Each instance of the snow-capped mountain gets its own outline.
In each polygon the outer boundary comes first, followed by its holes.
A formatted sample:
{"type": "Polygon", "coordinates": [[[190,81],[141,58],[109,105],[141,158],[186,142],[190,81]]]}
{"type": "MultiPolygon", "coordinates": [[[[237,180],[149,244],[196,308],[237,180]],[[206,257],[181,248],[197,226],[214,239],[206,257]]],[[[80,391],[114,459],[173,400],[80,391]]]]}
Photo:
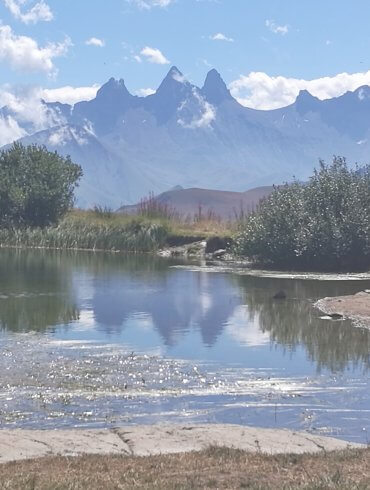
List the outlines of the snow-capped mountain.
{"type": "Polygon", "coordinates": [[[336,98],[322,101],[302,90],[294,104],[281,109],[266,111],[249,109],[241,105],[232,97],[223,80],[216,70],[209,71],[202,89],[188,82],[177,68],[173,66],[153,96],[140,97],[130,94],[122,80],[111,79],[99,89],[95,99],[71,105],[56,103],[43,103],[45,125],[41,129],[30,124],[26,118],[5,107],[0,110],[0,130],[12,121],[20,131],[16,135],[22,142],[43,144],[52,150],[71,155],[72,159],[83,167],[84,175],[78,193],[78,205],[83,206],[103,204],[115,207],[136,202],[150,192],[159,193],[178,185],[185,187],[199,187],[223,190],[242,191],[253,187],[291,180],[293,176],[304,180],[310,175],[319,158],[330,160],[333,154],[348,156],[349,161],[369,162],[370,122],[370,87],[365,86],[336,98]]]}

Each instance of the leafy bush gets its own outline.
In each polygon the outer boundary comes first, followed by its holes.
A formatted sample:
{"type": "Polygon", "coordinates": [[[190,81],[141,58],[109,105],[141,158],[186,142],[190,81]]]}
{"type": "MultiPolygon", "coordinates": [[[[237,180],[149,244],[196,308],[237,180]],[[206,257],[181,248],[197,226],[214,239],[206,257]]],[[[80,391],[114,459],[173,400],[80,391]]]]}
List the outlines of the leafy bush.
{"type": "Polygon", "coordinates": [[[44,227],[55,223],[73,206],[74,198],[74,191],[78,181],[82,175],[81,167],[73,163],[69,157],[64,158],[55,152],[50,152],[44,147],[33,145],[26,147],[16,142],[11,148],[0,152],[0,227],[44,227]]]}
{"type": "Polygon", "coordinates": [[[319,169],[315,171],[308,183],[296,182],[275,188],[272,194],[261,202],[258,211],[250,216],[236,239],[236,252],[260,263],[283,267],[290,267],[314,270],[335,270],[366,269],[370,267],[370,166],[353,170],[348,168],[345,157],[334,157],[332,164],[328,165],[321,161],[319,169]]]}

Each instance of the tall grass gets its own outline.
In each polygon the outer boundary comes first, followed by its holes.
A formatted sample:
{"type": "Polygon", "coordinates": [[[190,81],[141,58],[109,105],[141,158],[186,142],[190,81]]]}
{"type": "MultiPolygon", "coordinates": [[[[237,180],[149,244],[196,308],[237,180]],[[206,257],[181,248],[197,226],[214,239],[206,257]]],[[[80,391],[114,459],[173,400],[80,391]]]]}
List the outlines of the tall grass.
{"type": "Polygon", "coordinates": [[[76,210],[69,212],[57,226],[44,228],[22,228],[14,229],[6,228],[0,229],[0,247],[67,249],[76,250],[80,249],[95,250],[141,252],[151,252],[167,246],[175,246],[215,236],[230,237],[238,230],[237,223],[220,219],[212,214],[201,211],[195,216],[183,218],[173,210],[156,204],[151,200],[144,203],[138,216],[129,215],[113,212],[110,208],[96,207],[88,211],[76,210]]]}
{"type": "Polygon", "coordinates": [[[168,229],[164,224],[147,222],[133,219],[129,220],[116,220],[88,219],[88,215],[83,216],[68,216],[57,227],[14,229],[0,229],[0,246],[25,247],[63,249],[80,249],[139,252],[148,252],[156,250],[165,244],[168,233],[168,229]]]}
{"type": "MultiPolygon", "coordinates": [[[[200,202],[195,212],[186,214],[179,212],[176,208],[158,200],[152,192],[147,197],[143,198],[138,205],[137,216],[143,219],[154,221],[158,221],[167,226],[172,237],[181,237],[185,236],[196,239],[204,238],[217,235],[224,236],[231,236],[239,230],[241,221],[245,219],[245,213],[239,215],[234,211],[234,219],[226,219],[219,216],[212,209],[204,207],[200,202]]],[[[123,212],[119,215],[129,217],[134,215],[126,215],[123,212]]]]}
{"type": "Polygon", "coordinates": [[[145,218],[152,219],[162,219],[171,221],[174,220],[180,220],[181,216],[175,208],[171,207],[166,203],[163,203],[156,199],[154,194],[150,193],[148,197],[144,197],[140,202],[138,208],[138,215],[145,218]]]}

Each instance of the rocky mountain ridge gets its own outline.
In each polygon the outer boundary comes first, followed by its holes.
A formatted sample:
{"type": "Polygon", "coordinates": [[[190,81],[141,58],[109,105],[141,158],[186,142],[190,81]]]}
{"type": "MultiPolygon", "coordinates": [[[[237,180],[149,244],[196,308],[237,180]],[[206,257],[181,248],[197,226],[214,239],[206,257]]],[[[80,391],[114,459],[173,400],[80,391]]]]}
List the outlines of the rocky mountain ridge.
{"type": "Polygon", "coordinates": [[[343,155],[353,162],[367,163],[369,158],[370,112],[370,87],[365,86],[336,98],[321,101],[306,91],[301,91],[295,102],[289,106],[280,109],[265,111],[250,109],[241,105],[233,98],[217,70],[208,72],[204,85],[200,88],[190,83],[176,67],[172,67],[155,93],[146,97],[133,96],[127,89],[123,80],[111,79],[99,89],[95,99],[78,103],[73,106],[57,103],[43,103],[47,123],[44,128],[34,128],[6,107],[0,109],[0,119],[14,117],[22,132],[21,142],[43,144],[52,150],[71,155],[72,159],[83,167],[84,177],[78,190],[78,205],[84,207],[100,204],[115,207],[136,202],[151,192],[158,194],[179,185],[185,188],[201,188],[241,192],[254,187],[281,183],[293,178],[306,179],[311,173],[319,158],[330,160],[333,154],[343,155]]]}

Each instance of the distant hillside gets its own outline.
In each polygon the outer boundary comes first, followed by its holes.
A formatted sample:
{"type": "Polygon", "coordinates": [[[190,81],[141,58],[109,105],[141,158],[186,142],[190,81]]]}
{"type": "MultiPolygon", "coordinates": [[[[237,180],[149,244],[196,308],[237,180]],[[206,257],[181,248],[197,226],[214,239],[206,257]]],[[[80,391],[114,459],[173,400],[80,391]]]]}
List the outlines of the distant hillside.
{"type": "MultiPolygon", "coordinates": [[[[271,193],[273,186],[257,187],[244,192],[223,191],[197,188],[191,188],[187,189],[177,188],[163,193],[153,198],[156,201],[167,207],[170,210],[175,211],[185,218],[188,216],[192,217],[200,213],[204,216],[210,215],[224,219],[234,219],[242,213],[248,214],[255,209],[261,199],[271,193]]],[[[124,206],[117,211],[124,213],[131,214],[136,214],[140,208],[140,202],[134,205],[124,206]]]]}

